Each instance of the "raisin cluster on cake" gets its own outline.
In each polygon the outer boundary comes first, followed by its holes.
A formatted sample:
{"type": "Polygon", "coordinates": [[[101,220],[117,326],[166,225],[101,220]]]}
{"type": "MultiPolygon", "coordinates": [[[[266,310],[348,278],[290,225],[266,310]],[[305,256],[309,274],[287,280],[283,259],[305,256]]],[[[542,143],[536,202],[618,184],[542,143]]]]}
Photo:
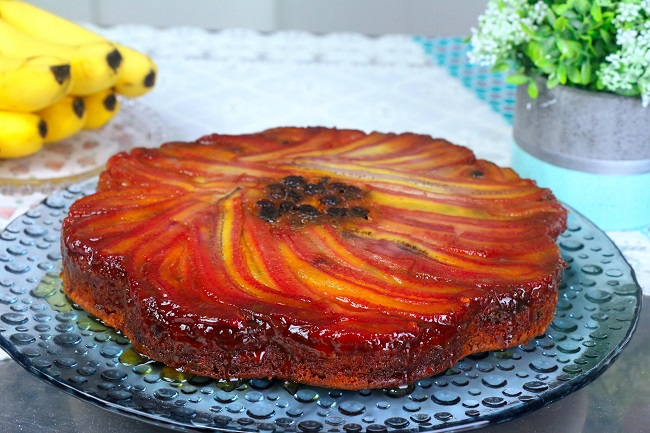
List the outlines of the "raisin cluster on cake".
{"type": "Polygon", "coordinates": [[[465,355],[522,344],[545,330],[554,316],[558,287],[564,265],[555,242],[566,225],[566,212],[551,192],[507,169],[476,158],[470,149],[424,135],[369,133],[353,130],[284,127],[246,135],[210,135],[193,142],[169,142],[156,149],[140,148],[113,156],[99,179],[97,192],[74,203],[62,227],[63,278],[66,294],[84,309],[125,334],[142,354],[184,371],[223,379],[269,377],[341,389],[360,389],[401,385],[444,371],[465,355]]]}

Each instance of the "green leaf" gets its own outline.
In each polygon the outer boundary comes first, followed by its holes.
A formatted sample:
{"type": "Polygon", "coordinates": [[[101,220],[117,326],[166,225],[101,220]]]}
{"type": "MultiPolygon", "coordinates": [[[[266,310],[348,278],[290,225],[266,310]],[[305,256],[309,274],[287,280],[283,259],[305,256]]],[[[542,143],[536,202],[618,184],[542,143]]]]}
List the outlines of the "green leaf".
{"type": "Polygon", "coordinates": [[[571,7],[569,4],[556,4],[558,5],[553,5],[552,7],[553,13],[554,11],[556,15],[562,15],[568,11],[571,7]]]}
{"type": "Polygon", "coordinates": [[[580,70],[581,80],[582,84],[589,84],[592,80],[592,69],[591,64],[589,61],[585,61],[582,65],[580,70]]]}
{"type": "Polygon", "coordinates": [[[610,32],[603,28],[601,28],[599,32],[602,39],[607,45],[610,45],[612,41],[613,40],[612,35],[610,32]]]}
{"type": "Polygon", "coordinates": [[[587,0],[576,0],[576,8],[582,15],[586,15],[590,10],[590,2],[587,0]]]}
{"type": "Polygon", "coordinates": [[[592,36],[588,34],[583,34],[585,35],[580,35],[579,38],[583,41],[585,41],[581,44],[584,46],[591,47],[593,43],[593,38],[592,36]]]}
{"type": "Polygon", "coordinates": [[[497,63],[490,69],[494,72],[504,72],[510,69],[512,67],[506,63],[500,62],[498,63],[497,63]]]}
{"type": "Polygon", "coordinates": [[[591,8],[590,10],[590,14],[597,23],[601,23],[603,21],[603,17],[602,10],[599,4],[598,3],[594,3],[591,8]]]}
{"type": "Polygon", "coordinates": [[[520,22],[520,25],[522,29],[530,38],[535,39],[539,37],[539,35],[528,26],[522,22],[520,22]]]}
{"type": "Polygon", "coordinates": [[[539,93],[538,85],[537,84],[535,80],[530,80],[528,84],[527,91],[531,99],[536,99],[539,93]]]}
{"type": "Polygon", "coordinates": [[[568,81],[577,84],[582,84],[582,76],[579,69],[574,65],[569,65],[567,68],[568,81]]]}
{"type": "Polygon", "coordinates": [[[559,83],[564,85],[567,81],[567,69],[566,65],[562,64],[560,64],[557,69],[556,72],[556,76],[558,80],[559,83]]]}
{"type": "Polygon", "coordinates": [[[555,87],[560,84],[557,78],[558,77],[550,77],[547,81],[547,83],[546,84],[548,89],[551,89],[555,87]]]}
{"type": "Polygon", "coordinates": [[[555,32],[551,31],[546,35],[548,36],[543,39],[545,40],[540,41],[540,44],[546,52],[556,48],[555,45],[555,40],[554,36],[555,32]]]}
{"type": "Polygon", "coordinates": [[[556,69],[556,65],[553,63],[549,62],[539,67],[539,69],[542,73],[544,75],[549,75],[553,74],[556,69]]]}
{"type": "Polygon", "coordinates": [[[568,21],[565,17],[561,16],[555,20],[554,26],[553,26],[556,31],[560,32],[564,31],[568,23],[568,21]]]}
{"type": "Polygon", "coordinates": [[[579,55],[582,48],[582,46],[579,42],[563,39],[557,39],[556,44],[563,56],[569,59],[574,59],[579,55]]]}
{"type": "Polygon", "coordinates": [[[537,64],[542,56],[541,51],[541,46],[539,42],[533,40],[528,43],[524,49],[524,53],[530,58],[533,63],[537,64]]]}
{"type": "Polygon", "coordinates": [[[556,19],[556,15],[552,9],[553,8],[547,8],[546,11],[546,20],[553,26],[556,19]]]}
{"type": "Polygon", "coordinates": [[[516,85],[521,85],[527,83],[530,79],[529,77],[523,74],[515,73],[508,75],[505,79],[505,81],[511,84],[516,85]]]}
{"type": "Polygon", "coordinates": [[[564,13],[561,15],[563,16],[570,20],[578,20],[578,22],[581,18],[578,13],[577,14],[574,10],[570,9],[571,10],[568,10],[564,13]]]}

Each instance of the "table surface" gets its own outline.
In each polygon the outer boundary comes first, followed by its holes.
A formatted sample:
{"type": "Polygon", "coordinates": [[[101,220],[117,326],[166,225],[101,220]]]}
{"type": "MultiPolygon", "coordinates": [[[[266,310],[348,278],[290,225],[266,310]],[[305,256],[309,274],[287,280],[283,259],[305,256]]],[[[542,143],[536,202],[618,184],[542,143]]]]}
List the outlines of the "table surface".
{"type": "MultiPolygon", "coordinates": [[[[315,35],[303,32],[283,32],[264,34],[238,29],[216,32],[187,27],[160,29],[144,26],[118,26],[110,28],[95,28],[110,38],[150,53],[161,69],[155,90],[139,100],[137,105],[156,127],[155,136],[168,140],[193,140],[210,132],[231,133],[255,132],[270,127],[288,125],[318,125],[390,132],[412,131],[443,137],[473,149],[477,155],[503,165],[509,165],[514,89],[504,83],[503,76],[468,64],[464,54],[465,48],[460,38],[431,39],[404,35],[390,35],[372,38],[357,34],[337,34],[315,35]]],[[[650,351],[649,314],[643,311],[634,338],[614,364],[596,381],[556,402],[525,416],[482,430],[488,432],[642,432],[650,420],[650,384],[648,366],[650,351]]],[[[161,432],[169,430],[93,406],[61,391],[27,372],[21,366],[0,355],[0,432],[161,432]]],[[[607,232],[635,270],[646,296],[650,294],[650,230],[607,232]]],[[[0,194],[0,228],[44,198],[48,192],[24,189],[19,193],[0,194]]]]}

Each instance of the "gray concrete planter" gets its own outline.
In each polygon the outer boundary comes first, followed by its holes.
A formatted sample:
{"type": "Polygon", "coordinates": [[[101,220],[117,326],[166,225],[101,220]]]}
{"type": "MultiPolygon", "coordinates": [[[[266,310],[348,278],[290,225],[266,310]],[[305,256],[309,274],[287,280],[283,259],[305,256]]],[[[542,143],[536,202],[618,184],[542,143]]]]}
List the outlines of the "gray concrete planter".
{"type": "Polygon", "coordinates": [[[540,83],[540,93],[538,99],[530,99],[525,87],[518,88],[513,131],[514,139],[512,166],[521,176],[535,180],[539,185],[550,188],[557,198],[583,214],[604,230],[624,230],[650,227],[650,107],[644,109],[639,98],[625,97],[599,92],[590,92],[566,87],[546,88],[544,83],[540,83]]]}
{"type": "Polygon", "coordinates": [[[593,92],[563,86],[547,89],[545,83],[539,83],[540,94],[536,100],[529,97],[525,86],[520,86],[517,90],[513,133],[516,144],[530,154],[542,160],[560,167],[592,173],[628,175],[633,174],[650,173],[650,107],[644,108],[639,98],[619,96],[603,92],[593,92]]]}

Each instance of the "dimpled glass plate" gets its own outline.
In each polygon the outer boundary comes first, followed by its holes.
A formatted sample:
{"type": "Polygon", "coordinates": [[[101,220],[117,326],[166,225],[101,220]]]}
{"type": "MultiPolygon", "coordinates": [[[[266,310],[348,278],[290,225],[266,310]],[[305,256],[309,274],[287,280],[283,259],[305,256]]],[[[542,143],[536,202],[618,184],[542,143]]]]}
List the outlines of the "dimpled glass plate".
{"type": "Polygon", "coordinates": [[[157,424],[184,430],[311,432],[325,431],[358,432],[469,430],[511,419],[559,399],[597,378],[621,352],[633,333],[640,309],[641,291],[628,264],[606,235],[577,213],[570,211],[568,230],[557,240],[568,265],[560,289],[556,315],[548,331],[527,344],[505,350],[467,356],[446,372],[402,388],[359,391],[325,389],[264,379],[228,382],[184,374],[143,358],[131,348],[128,339],[102,324],[69,301],[61,291],[59,238],[61,223],[71,202],[94,191],[96,183],[92,180],[71,186],[50,196],[40,205],[10,224],[0,236],[0,344],[12,358],[33,374],[82,399],[102,407],[157,424]]]}

